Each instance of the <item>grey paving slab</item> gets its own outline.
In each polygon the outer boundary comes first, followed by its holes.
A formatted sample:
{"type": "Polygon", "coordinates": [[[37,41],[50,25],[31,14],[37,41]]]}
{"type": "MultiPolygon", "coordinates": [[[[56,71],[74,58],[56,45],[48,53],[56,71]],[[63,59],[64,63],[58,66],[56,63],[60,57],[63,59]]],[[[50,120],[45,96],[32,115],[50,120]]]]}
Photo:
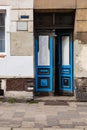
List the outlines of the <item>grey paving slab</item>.
{"type": "Polygon", "coordinates": [[[87,126],[87,123],[83,122],[74,122],[72,123],[76,126],[87,126]]]}
{"type": "Polygon", "coordinates": [[[72,124],[60,124],[60,126],[59,124],[60,128],[74,128],[76,127],[72,124]]]}
{"type": "Polygon", "coordinates": [[[7,128],[6,126],[6,128],[0,127],[0,130],[11,130],[11,128],[7,128]]]}
{"type": "Polygon", "coordinates": [[[15,124],[20,124],[21,122],[22,121],[13,120],[12,119],[10,123],[15,124]]]}
{"type": "Polygon", "coordinates": [[[73,120],[59,120],[59,124],[73,124],[72,121],[73,120]]]}
{"type": "Polygon", "coordinates": [[[74,118],[80,118],[80,116],[77,110],[75,111],[76,110],[72,111],[74,110],[70,110],[65,113],[64,114],[62,113],[64,116],[66,114],[67,117],[71,119],[74,118]]]}
{"type": "Polygon", "coordinates": [[[35,122],[35,118],[33,117],[25,117],[27,118],[23,118],[23,121],[35,122]]]}
{"type": "Polygon", "coordinates": [[[55,126],[59,125],[59,123],[57,117],[58,116],[47,116],[47,122],[48,126],[55,126]]]}
{"type": "Polygon", "coordinates": [[[35,125],[34,122],[24,121],[22,123],[22,127],[32,127],[32,129],[35,125]]]}
{"type": "Polygon", "coordinates": [[[38,128],[13,128],[13,130],[41,130],[38,128]]]}
{"type": "Polygon", "coordinates": [[[4,120],[0,121],[0,126],[5,126],[3,127],[9,126],[10,122],[10,121],[9,121],[4,120]]]}
{"type": "Polygon", "coordinates": [[[87,127],[83,126],[75,126],[75,128],[81,129],[82,128],[84,130],[86,130],[87,127]]]}
{"type": "Polygon", "coordinates": [[[87,107],[83,107],[79,106],[78,108],[77,106],[77,110],[80,112],[87,112],[87,107]]]}
{"type": "Polygon", "coordinates": [[[44,128],[48,126],[49,125],[45,125],[45,123],[35,123],[35,128],[44,128]]]}
{"type": "Polygon", "coordinates": [[[43,130],[83,130],[83,128],[78,129],[80,128],[43,128],[43,130]]]}
{"type": "Polygon", "coordinates": [[[23,117],[25,113],[26,112],[15,112],[13,116],[14,117],[23,117]]]}
{"type": "Polygon", "coordinates": [[[65,112],[58,112],[57,114],[57,118],[60,120],[66,119],[66,120],[71,118],[70,114],[67,112],[69,111],[65,112]]]}

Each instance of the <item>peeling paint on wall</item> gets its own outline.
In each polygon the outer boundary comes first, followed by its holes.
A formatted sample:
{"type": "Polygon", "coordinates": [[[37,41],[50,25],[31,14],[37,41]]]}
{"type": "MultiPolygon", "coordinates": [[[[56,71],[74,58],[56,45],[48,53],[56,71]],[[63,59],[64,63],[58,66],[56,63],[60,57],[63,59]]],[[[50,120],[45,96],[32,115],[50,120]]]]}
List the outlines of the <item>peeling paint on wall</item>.
{"type": "Polygon", "coordinates": [[[77,40],[75,40],[74,45],[74,76],[77,77],[86,77],[87,75],[87,44],[83,44],[81,41],[77,40]]]}

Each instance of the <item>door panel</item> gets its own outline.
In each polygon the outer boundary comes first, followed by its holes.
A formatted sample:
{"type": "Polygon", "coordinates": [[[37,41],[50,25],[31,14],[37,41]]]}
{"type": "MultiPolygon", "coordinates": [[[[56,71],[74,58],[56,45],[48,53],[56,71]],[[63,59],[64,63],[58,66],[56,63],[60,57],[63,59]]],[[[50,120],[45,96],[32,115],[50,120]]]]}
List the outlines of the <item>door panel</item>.
{"type": "Polygon", "coordinates": [[[35,70],[36,68],[35,73],[36,73],[35,76],[35,91],[38,92],[51,92],[52,90],[52,48],[53,40],[51,36],[47,35],[38,35],[40,36],[36,37],[35,42],[35,60],[36,58],[35,63],[35,70]]]}
{"type": "Polygon", "coordinates": [[[73,78],[73,74],[72,69],[73,69],[72,62],[73,57],[72,56],[72,48],[73,50],[72,46],[73,48],[72,43],[72,35],[69,33],[59,33],[58,35],[59,41],[58,39],[59,49],[59,55],[58,53],[59,57],[59,62],[58,66],[59,72],[59,91],[62,92],[68,92],[72,93],[73,91],[73,83],[72,85],[73,81],[72,83],[73,78]]]}
{"type": "Polygon", "coordinates": [[[50,64],[50,56],[49,43],[49,36],[39,36],[38,50],[38,66],[49,66],[50,64]]]}

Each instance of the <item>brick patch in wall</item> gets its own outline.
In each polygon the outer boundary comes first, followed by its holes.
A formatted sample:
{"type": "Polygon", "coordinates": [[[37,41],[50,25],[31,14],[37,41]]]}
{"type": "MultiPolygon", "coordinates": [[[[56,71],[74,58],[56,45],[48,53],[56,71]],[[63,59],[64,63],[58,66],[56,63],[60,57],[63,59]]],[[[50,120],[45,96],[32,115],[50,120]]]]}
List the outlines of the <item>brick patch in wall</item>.
{"type": "Polygon", "coordinates": [[[16,79],[10,78],[12,79],[7,79],[6,86],[7,86],[6,91],[29,91],[30,89],[28,88],[33,88],[34,84],[34,79],[30,78],[14,78],[16,79]]]}
{"type": "Polygon", "coordinates": [[[79,101],[87,101],[87,77],[79,77],[81,78],[77,78],[76,77],[75,82],[76,90],[75,88],[76,95],[76,99],[79,101]]]}

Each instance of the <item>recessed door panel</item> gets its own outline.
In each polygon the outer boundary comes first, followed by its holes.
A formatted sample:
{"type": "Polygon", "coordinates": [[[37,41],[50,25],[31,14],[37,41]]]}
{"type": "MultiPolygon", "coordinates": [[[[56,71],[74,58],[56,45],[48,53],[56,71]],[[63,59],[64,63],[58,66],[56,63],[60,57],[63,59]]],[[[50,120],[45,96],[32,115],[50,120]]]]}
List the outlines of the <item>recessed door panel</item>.
{"type": "Polygon", "coordinates": [[[38,92],[51,92],[52,90],[52,48],[53,40],[51,36],[47,35],[38,35],[40,36],[36,37],[35,42],[35,60],[36,58],[35,62],[36,60],[35,65],[35,70],[36,68],[35,73],[36,73],[35,76],[35,91],[38,92]]]}
{"type": "Polygon", "coordinates": [[[69,65],[69,36],[63,36],[61,37],[62,49],[62,65],[69,65]]]}
{"type": "Polygon", "coordinates": [[[50,56],[49,43],[49,36],[39,36],[38,49],[38,66],[49,66],[50,64],[50,56]]]}

